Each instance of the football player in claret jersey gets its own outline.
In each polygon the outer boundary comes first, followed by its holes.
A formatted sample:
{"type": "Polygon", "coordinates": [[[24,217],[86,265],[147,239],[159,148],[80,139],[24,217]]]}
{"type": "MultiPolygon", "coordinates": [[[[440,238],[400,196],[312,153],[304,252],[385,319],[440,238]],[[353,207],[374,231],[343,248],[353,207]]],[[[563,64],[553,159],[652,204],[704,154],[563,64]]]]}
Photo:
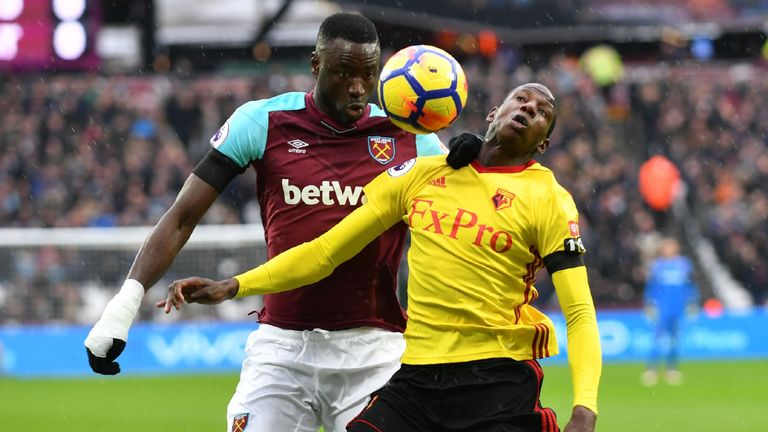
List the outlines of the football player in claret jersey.
{"type": "MultiPolygon", "coordinates": [[[[189,237],[199,220],[233,178],[252,166],[257,171],[257,190],[269,257],[321,235],[361,204],[364,186],[383,171],[421,155],[445,154],[445,148],[434,134],[414,135],[395,127],[378,107],[368,103],[379,77],[380,49],[375,26],[363,16],[343,13],[330,16],[320,26],[316,48],[310,59],[310,69],[317,82],[310,93],[285,93],[269,99],[248,102],[238,108],[211,139],[212,149],[193,171],[176,200],[141,247],[122,289],[107,307],[85,341],[91,366],[97,373],[114,374],[120,371],[115,359],[123,349],[129,328],[145,292],[164,274],[189,237]]],[[[341,430],[367,403],[371,392],[382,386],[397,369],[405,345],[402,333],[407,322],[396,297],[396,278],[407,226],[395,223],[356,255],[322,280],[316,280],[295,291],[266,295],[259,316],[260,327],[249,336],[240,382],[227,410],[228,430],[316,432],[322,424],[327,432],[341,430]]]]}
{"type": "Polygon", "coordinates": [[[183,302],[218,303],[228,298],[288,290],[325,277],[381,233],[402,220],[410,226],[408,318],[402,367],[385,386],[373,393],[371,402],[346,428],[351,431],[559,431],[555,414],[539,402],[543,373],[536,359],[557,355],[558,346],[551,320],[530,304],[538,297],[534,284],[536,271],[544,266],[551,274],[566,321],[568,336],[568,358],[571,368],[574,396],[572,414],[564,430],[568,432],[594,431],[597,409],[597,396],[601,365],[601,351],[594,308],[582,256],[585,251],[579,234],[577,209],[569,193],[558,184],[552,172],[532,159],[537,153],[546,151],[556,115],[554,97],[544,85],[528,83],[512,90],[501,106],[491,110],[487,118],[490,124],[476,159],[468,166],[454,171],[443,156],[417,158],[388,169],[364,188],[366,203],[318,239],[287,251],[258,268],[222,282],[193,277],[172,283],[165,303],[178,306],[183,302]]]}

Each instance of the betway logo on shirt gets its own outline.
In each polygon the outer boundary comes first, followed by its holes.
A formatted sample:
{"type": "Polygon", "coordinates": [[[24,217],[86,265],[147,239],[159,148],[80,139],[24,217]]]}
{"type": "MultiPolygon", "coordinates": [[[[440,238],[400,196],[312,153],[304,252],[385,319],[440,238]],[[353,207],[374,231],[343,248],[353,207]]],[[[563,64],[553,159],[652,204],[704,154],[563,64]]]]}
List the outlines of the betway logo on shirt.
{"type": "Polygon", "coordinates": [[[285,204],[294,205],[301,203],[308,205],[315,205],[319,204],[328,205],[347,205],[356,206],[360,201],[362,194],[363,188],[359,186],[342,186],[339,181],[334,180],[330,181],[322,181],[320,185],[308,185],[302,188],[295,185],[290,184],[289,179],[282,179],[282,186],[285,204]]]}

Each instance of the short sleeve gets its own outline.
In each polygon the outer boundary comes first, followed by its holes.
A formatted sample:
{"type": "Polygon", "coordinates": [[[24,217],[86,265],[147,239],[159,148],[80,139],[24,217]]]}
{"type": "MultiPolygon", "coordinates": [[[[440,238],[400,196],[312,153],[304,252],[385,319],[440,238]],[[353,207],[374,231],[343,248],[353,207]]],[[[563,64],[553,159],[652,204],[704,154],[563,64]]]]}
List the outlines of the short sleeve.
{"type": "Polygon", "coordinates": [[[246,112],[247,103],[236,110],[218,130],[210,140],[211,146],[229,158],[241,167],[245,167],[255,160],[262,158],[266,144],[267,134],[266,120],[260,122],[250,113],[246,112]]]}

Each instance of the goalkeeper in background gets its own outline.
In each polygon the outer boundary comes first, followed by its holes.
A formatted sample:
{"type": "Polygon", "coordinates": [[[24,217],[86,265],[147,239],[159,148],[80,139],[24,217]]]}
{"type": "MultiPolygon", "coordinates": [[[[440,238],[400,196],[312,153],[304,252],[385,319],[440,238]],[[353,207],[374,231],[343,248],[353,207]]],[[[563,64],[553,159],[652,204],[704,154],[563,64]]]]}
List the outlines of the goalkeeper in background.
{"type": "Polygon", "coordinates": [[[659,256],[651,263],[644,293],[645,313],[655,326],[653,345],[650,351],[646,370],[641,377],[643,385],[652,386],[658,383],[659,376],[658,371],[662,354],[664,354],[664,380],[671,385],[678,385],[682,383],[682,375],[679,369],[679,353],[678,344],[680,329],[686,314],[694,315],[698,308],[699,295],[697,286],[693,282],[693,265],[690,259],[680,254],[680,245],[676,239],[670,237],[663,239],[659,247],[659,256]]]}
{"type": "Polygon", "coordinates": [[[567,324],[569,360],[574,390],[573,410],[565,432],[594,431],[597,411],[597,395],[602,362],[597,324],[585,268],[576,207],[569,193],[557,183],[552,172],[533,160],[533,155],[546,151],[556,116],[554,97],[546,86],[529,83],[512,90],[500,107],[493,108],[486,117],[490,124],[476,160],[466,167],[454,171],[444,156],[417,158],[385,171],[365,187],[366,203],[325,234],[273,258],[264,265],[223,282],[195,277],[172,282],[166,300],[158,303],[157,307],[181,307],[184,302],[214,304],[230,298],[289,290],[326,276],[386,229],[401,220],[408,223],[413,240],[409,252],[409,319],[405,333],[406,345],[401,367],[384,387],[373,393],[370,404],[346,426],[348,431],[490,431],[494,430],[559,431],[555,414],[539,402],[543,373],[537,359],[556,355],[558,348],[551,320],[529,304],[538,297],[533,285],[537,269],[545,266],[552,277],[567,324]]]}

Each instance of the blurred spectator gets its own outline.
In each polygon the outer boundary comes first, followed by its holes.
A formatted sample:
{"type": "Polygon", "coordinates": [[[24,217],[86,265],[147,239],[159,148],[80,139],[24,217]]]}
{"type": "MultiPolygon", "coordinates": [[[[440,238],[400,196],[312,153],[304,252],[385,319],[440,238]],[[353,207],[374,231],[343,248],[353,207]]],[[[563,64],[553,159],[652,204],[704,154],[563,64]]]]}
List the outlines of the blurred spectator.
{"type": "Polygon", "coordinates": [[[603,92],[604,96],[608,97],[610,88],[623,79],[624,69],[623,63],[620,55],[616,49],[606,44],[600,44],[590,48],[582,54],[580,60],[581,66],[586,72],[592,80],[603,92]]]}
{"type": "Polygon", "coordinates": [[[165,115],[168,122],[186,149],[190,147],[191,140],[198,134],[201,123],[202,111],[196,96],[191,89],[185,88],[178,90],[171,95],[165,103],[165,115]]]}

